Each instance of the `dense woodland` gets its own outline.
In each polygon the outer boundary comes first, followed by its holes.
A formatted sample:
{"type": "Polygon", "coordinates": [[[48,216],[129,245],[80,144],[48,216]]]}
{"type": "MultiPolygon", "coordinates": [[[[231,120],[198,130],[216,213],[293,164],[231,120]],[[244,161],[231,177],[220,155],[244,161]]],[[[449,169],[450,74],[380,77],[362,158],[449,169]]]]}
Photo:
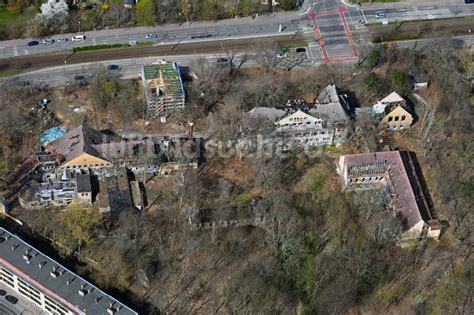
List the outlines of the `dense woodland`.
{"type": "Polygon", "coordinates": [[[41,4],[47,1],[35,0],[1,0],[0,5],[0,40],[27,37],[31,38],[66,32],[88,31],[96,29],[138,26],[142,25],[151,26],[169,23],[188,23],[193,21],[214,20],[229,18],[252,16],[284,10],[294,10],[301,4],[301,0],[280,0],[277,8],[272,8],[270,0],[268,4],[262,4],[260,0],[140,0],[137,5],[131,8],[123,6],[124,0],[78,1],[79,5],[72,5],[72,1],[66,0],[59,0],[69,4],[58,9],[57,13],[49,13],[38,15],[41,11],[41,4]]]}
{"type": "MultiPolygon", "coordinates": [[[[71,257],[73,251],[79,254],[78,271],[90,277],[102,288],[119,290],[147,313],[278,313],[331,314],[352,313],[405,314],[471,314],[474,310],[473,292],[474,274],[472,252],[474,237],[472,231],[474,202],[473,161],[473,91],[466,78],[472,77],[473,64],[472,51],[454,49],[447,39],[434,41],[424,50],[409,50],[388,46],[367,50],[364,59],[356,66],[323,65],[316,68],[287,70],[267,62],[265,56],[258,57],[261,67],[220,67],[202,62],[189,67],[196,76],[186,82],[189,105],[185,112],[170,119],[179,127],[191,119],[202,134],[233,143],[239,136],[242,113],[256,106],[272,106],[285,103],[288,98],[297,97],[311,101],[327,83],[334,83],[349,93],[358,106],[368,106],[395,89],[413,103],[418,119],[412,129],[390,135],[384,144],[416,152],[444,231],[439,241],[424,241],[412,247],[403,249],[395,245],[400,233],[400,224],[387,213],[384,192],[344,193],[334,166],[340,153],[367,152],[382,149],[376,140],[376,123],[368,119],[356,119],[348,143],[339,148],[326,148],[314,159],[297,150],[285,157],[251,156],[222,158],[209,157],[201,167],[172,177],[151,179],[147,184],[148,194],[157,197],[152,206],[141,212],[123,208],[117,218],[100,217],[94,209],[81,209],[26,211],[16,208],[12,213],[28,223],[23,232],[46,236],[57,242],[54,246],[63,257],[71,257]],[[256,227],[222,228],[214,230],[193,230],[186,220],[196,209],[240,203],[258,196],[267,206],[267,225],[256,227]],[[428,89],[419,93],[425,103],[412,96],[412,82],[421,78],[430,82],[428,89]]],[[[0,91],[0,122],[3,160],[0,170],[2,178],[34,143],[40,131],[39,123],[25,114],[33,102],[42,96],[53,97],[54,92],[46,88],[40,91],[35,86],[19,87],[12,82],[0,91]]],[[[136,83],[117,80],[98,75],[88,86],[70,85],[60,93],[87,95],[92,106],[86,121],[94,126],[107,127],[99,114],[111,111],[117,128],[122,128],[127,117],[143,118],[139,105],[144,103],[136,83]],[[128,102],[136,109],[124,114],[120,109],[128,102]]]]}

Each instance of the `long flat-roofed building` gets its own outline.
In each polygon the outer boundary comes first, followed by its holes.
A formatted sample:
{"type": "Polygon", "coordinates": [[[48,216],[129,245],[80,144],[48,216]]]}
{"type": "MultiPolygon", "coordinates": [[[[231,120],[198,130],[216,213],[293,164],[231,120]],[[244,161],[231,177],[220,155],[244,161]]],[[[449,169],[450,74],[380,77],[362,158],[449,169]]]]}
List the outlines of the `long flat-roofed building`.
{"type": "MultiPolygon", "coordinates": [[[[20,296],[41,309],[47,314],[67,314],[120,315],[139,314],[134,311],[81,277],[71,271],[3,228],[0,228],[0,282],[13,290],[20,296]]],[[[36,309],[31,311],[35,313],[36,309]]]]}
{"type": "Polygon", "coordinates": [[[422,188],[419,177],[422,174],[417,174],[414,163],[409,152],[403,151],[388,151],[380,152],[344,155],[340,157],[338,169],[343,179],[343,183],[346,189],[356,190],[359,189],[369,189],[379,187],[385,187],[391,195],[393,208],[397,216],[400,220],[405,230],[403,237],[405,239],[417,239],[424,235],[427,237],[437,239],[441,231],[441,225],[431,212],[425,195],[422,188]]]}

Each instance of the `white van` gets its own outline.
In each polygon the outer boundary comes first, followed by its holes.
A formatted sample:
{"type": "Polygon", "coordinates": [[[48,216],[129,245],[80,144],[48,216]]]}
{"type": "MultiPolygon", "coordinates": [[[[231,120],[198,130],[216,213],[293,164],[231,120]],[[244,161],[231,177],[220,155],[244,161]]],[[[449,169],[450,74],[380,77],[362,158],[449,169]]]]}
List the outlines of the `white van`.
{"type": "Polygon", "coordinates": [[[86,37],[83,35],[76,35],[72,37],[71,40],[74,41],[80,41],[85,39],[86,37]]]}

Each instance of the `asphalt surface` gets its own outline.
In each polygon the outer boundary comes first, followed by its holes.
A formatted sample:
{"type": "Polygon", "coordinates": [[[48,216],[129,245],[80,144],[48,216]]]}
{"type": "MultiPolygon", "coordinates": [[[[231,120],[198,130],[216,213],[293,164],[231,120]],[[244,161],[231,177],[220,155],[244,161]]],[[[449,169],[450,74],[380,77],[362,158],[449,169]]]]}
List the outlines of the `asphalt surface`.
{"type": "Polygon", "coordinates": [[[368,5],[346,5],[340,0],[323,0],[313,1],[305,1],[309,6],[303,11],[293,12],[285,12],[252,18],[231,19],[214,22],[198,22],[180,25],[172,24],[155,27],[143,27],[103,30],[83,33],[86,37],[85,41],[72,42],[70,38],[76,34],[66,34],[51,37],[56,40],[61,37],[69,39],[66,43],[55,43],[48,45],[40,44],[29,48],[27,44],[31,39],[23,39],[0,42],[0,59],[56,52],[66,54],[75,47],[79,47],[106,44],[126,44],[132,41],[150,41],[157,45],[191,42],[198,42],[202,40],[217,40],[239,38],[253,38],[264,35],[268,36],[278,34],[280,30],[287,32],[314,32],[314,39],[320,42],[321,56],[327,61],[335,61],[357,57],[354,51],[354,37],[364,38],[367,34],[362,23],[403,21],[414,20],[448,18],[474,15],[474,5],[463,4],[462,0],[456,1],[450,0],[433,2],[423,1],[406,3],[402,2],[386,4],[368,5]],[[383,10],[387,17],[379,19],[375,17],[375,13],[383,10]],[[148,33],[157,34],[157,39],[144,39],[148,33]]]}
{"type": "Polygon", "coordinates": [[[136,47],[117,49],[106,49],[102,50],[72,53],[68,51],[64,53],[58,53],[47,55],[38,55],[33,58],[30,56],[24,56],[6,59],[0,62],[0,69],[11,68],[17,68],[29,71],[42,68],[60,66],[71,64],[94,62],[117,59],[138,58],[142,57],[157,56],[164,57],[168,56],[196,54],[222,54],[228,52],[234,52],[253,51],[257,49],[258,41],[263,40],[277,43],[281,45],[291,42],[304,40],[303,34],[287,34],[279,33],[278,36],[264,37],[265,38],[256,37],[248,39],[232,40],[210,40],[194,43],[181,43],[153,46],[136,47]]]}
{"type": "MultiPolygon", "coordinates": [[[[227,57],[220,53],[194,54],[186,55],[173,55],[154,57],[132,58],[102,61],[77,64],[62,65],[34,71],[8,78],[0,78],[0,82],[4,82],[9,80],[17,83],[22,82],[30,82],[27,84],[35,84],[53,86],[61,86],[89,81],[99,69],[106,69],[108,65],[114,64],[119,66],[119,70],[109,70],[108,74],[112,77],[124,79],[137,79],[143,65],[156,61],[163,58],[171,62],[176,62],[183,67],[189,66],[197,62],[216,63],[218,57],[227,57]],[[78,75],[85,79],[77,80],[78,75]]],[[[395,43],[398,47],[405,48],[411,48],[421,49],[432,44],[433,39],[422,39],[420,40],[412,40],[398,41],[395,43]]],[[[455,36],[452,42],[448,41],[443,41],[448,45],[454,44],[458,47],[463,44],[466,45],[474,45],[474,35],[455,36]]],[[[307,50],[308,54],[308,60],[302,66],[317,65],[322,64],[322,60],[316,61],[311,61],[310,50],[307,50]]],[[[250,66],[254,66],[256,62],[252,55],[248,55],[248,61],[243,64],[243,67],[250,66]]],[[[242,59],[242,53],[236,53],[236,60],[242,59]]],[[[280,66],[285,66],[285,60],[281,60],[280,66]]]]}

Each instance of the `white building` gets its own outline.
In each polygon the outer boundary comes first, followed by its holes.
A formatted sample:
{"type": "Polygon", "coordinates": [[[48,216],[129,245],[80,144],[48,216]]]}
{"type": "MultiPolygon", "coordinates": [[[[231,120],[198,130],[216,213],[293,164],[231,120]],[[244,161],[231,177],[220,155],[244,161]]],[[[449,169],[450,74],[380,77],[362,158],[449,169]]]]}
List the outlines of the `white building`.
{"type": "Polygon", "coordinates": [[[405,101],[398,93],[394,92],[392,92],[392,93],[376,103],[372,108],[372,112],[375,114],[382,114],[385,112],[385,108],[388,106],[397,105],[404,105],[405,101]]]}
{"type": "Polygon", "coordinates": [[[313,146],[319,146],[333,143],[333,136],[334,132],[332,128],[328,127],[326,122],[322,119],[308,114],[300,110],[299,110],[283,118],[275,123],[276,127],[276,134],[280,137],[294,139],[304,145],[313,146]]]}

